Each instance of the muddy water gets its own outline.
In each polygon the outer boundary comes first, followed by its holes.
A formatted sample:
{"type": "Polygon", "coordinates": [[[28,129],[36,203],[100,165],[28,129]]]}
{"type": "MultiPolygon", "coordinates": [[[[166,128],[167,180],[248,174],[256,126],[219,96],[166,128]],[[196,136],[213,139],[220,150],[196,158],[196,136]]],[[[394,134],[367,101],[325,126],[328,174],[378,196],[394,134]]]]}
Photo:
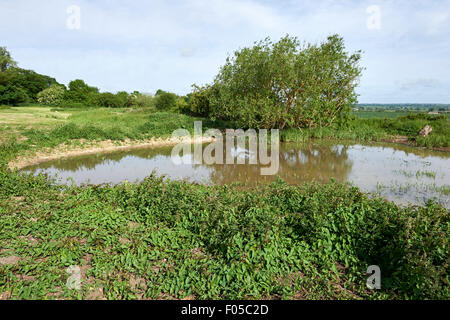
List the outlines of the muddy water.
{"type": "MultiPolygon", "coordinates": [[[[441,152],[435,152],[403,146],[376,144],[365,145],[339,142],[335,143],[281,144],[279,158],[279,176],[291,184],[298,184],[311,181],[328,182],[332,179],[341,182],[349,182],[368,192],[380,194],[384,197],[402,204],[410,203],[422,204],[429,199],[435,199],[450,208],[450,154],[441,152]]],[[[240,164],[226,165],[210,165],[194,163],[192,153],[184,156],[185,164],[175,165],[171,159],[171,147],[154,149],[150,148],[76,157],[47,162],[23,169],[36,174],[43,173],[59,179],[63,184],[72,181],[76,184],[98,184],[109,183],[116,184],[126,180],[132,182],[141,180],[155,171],[157,175],[164,175],[171,179],[183,179],[188,181],[209,184],[228,184],[238,182],[253,184],[260,182],[269,182],[275,180],[277,176],[262,176],[258,165],[240,164]]],[[[238,150],[234,148],[230,153],[236,158],[243,157],[247,159],[255,156],[247,150],[238,150]]]]}

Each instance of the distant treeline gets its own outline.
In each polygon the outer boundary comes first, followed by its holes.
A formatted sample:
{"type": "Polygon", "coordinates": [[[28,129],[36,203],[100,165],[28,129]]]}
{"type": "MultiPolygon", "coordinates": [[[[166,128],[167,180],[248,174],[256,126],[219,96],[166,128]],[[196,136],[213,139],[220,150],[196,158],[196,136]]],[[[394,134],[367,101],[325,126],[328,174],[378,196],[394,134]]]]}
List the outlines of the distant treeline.
{"type": "Polygon", "coordinates": [[[77,79],[70,82],[67,87],[63,84],[58,83],[54,78],[37,73],[31,70],[26,70],[18,67],[16,62],[12,58],[9,52],[4,47],[0,47],[0,105],[11,105],[15,106],[30,103],[38,103],[44,105],[67,107],[97,107],[120,108],[136,106],[137,107],[153,108],[160,111],[168,111],[188,113],[189,107],[190,95],[184,96],[180,96],[174,93],[158,90],[155,95],[141,93],[137,91],[130,93],[123,91],[115,93],[107,92],[100,92],[98,88],[88,85],[83,80],[77,79]]]}
{"type": "Polygon", "coordinates": [[[355,89],[363,69],[359,65],[361,52],[348,53],[345,49],[344,40],[338,35],[329,36],[326,40],[316,44],[305,44],[295,37],[287,35],[275,43],[268,38],[255,42],[253,46],[235,51],[227,60],[211,83],[201,86],[194,85],[191,93],[185,96],[158,90],[154,96],[137,92],[128,93],[123,91],[117,93],[101,92],[80,79],[71,81],[67,87],[54,79],[31,71],[18,68],[6,48],[0,48],[1,73],[0,78],[0,104],[15,105],[28,102],[65,107],[98,107],[118,108],[135,106],[153,108],[158,111],[166,111],[191,114],[218,120],[235,121],[240,127],[251,128],[308,128],[338,126],[348,126],[351,120],[351,107],[357,102],[355,89]]]}
{"type": "Polygon", "coordinates": [[[354,105],[354,108],[358,108],[361,110],[396,110],[394,109],[401,110],[417,110],[440,111],[450,111],[450,104],[382,104],[373,103],[369,104],[358,104],[354,105]]]}

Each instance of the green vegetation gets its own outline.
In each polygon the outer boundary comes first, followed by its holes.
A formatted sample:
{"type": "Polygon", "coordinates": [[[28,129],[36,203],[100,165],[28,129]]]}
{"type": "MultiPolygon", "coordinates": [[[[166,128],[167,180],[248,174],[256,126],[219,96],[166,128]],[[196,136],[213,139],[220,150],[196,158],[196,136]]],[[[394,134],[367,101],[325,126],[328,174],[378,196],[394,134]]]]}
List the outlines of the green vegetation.
{"type": "Polygon", "coordinates": [[[330,128],[318,128],[298,130],[296,129],[289,129],[281,131],[281,137],[282,141],[304,141],[310,139],[335,139],[365,141],[395,141],[395,136],[406,136],[408,142],[414,145],[431,148],[436,147],[446,148],[450,147],[450,124],[448,118],[442,115],[412,114],[410,113],[406,116],[402,116],[395,118],[377,118],[373,117],[365,118],[354,118],[346,128],[334,126],[330,128]],[[428,137],[424,137],[417,135],[426,125],[430,125],[434,129],[428,137]]]}
{"type": "Polygon", "coordinates": [[[27,102],[37,102],[37,94],[43,90],[48,88],[52,85],[57,83],[55,79],[47,76],[41,75],[31,70],[27,70],[18,68],[16,63],[12,58],[10,54],[5,47],[0,47],[0,104],[15,105],[27,102]]]}
{"type": "Polygon", "coordinates": [[[431,103],[423,104],[416,103],[412,104],[375,104],[377,103],[369,104],[365,104],[359,103],[356,107],[360,110],[381,112],[386,111],[397,111],[399,110],[408,112],[415,111],[422,111],[420,112],[427,111],[450,111],[450,104],[435,104],[431,103]]]}
{"type": "Polygon", "coordinates": [[[72,80],[67,87],[59,83],[54,79],[50,77],[38,74],[33,71],[18,68],[16,62],[12,60],[10,53],[4,47],[0,47],[0,104],[10,105],[14,106],[33,103],[37,102],[43,105],[76,108],[96,107],[115,108],[138,107],[156,109],[160,111],[172,111],[185,112],[189,111],[188,101],[188,97],[179,97],[178,95],[160,90],[157,93],[156,97],[147,94],[143,94],[136,91],[130,94],[124,91],[116,93],[106,92],[100,92],[98,88],[90,86],[80,79],[72,80]]]}
{"type": "MultiPolygon", "coordinates": [[[[287,37],[274,44],[266,41],[240,51],[223,67],[213,86],[195,87],[191,94],[183,96],[159,90],[155,96],[134,92],[104,93],[80,80],[71,81],[67,88],[52,78],[18,68],[6,48],[0,48],[0,105],[0,136],[0,297],[17,299],[90,298],[128,299],[139,298],[208,298],[231,299],[245,298],[338,299],[449,299],[449,211],[431,201],[422,207],[401,207],[380,198],[371,199],[356,188],[336,183],[290,186],[282,181],[250,188],[246,186],[208,186],[168,181],[151,176],[138,184],[125,183],[115,186],[62,186],[42,175],[36,177],[9,170],[7,163],[25,153],[65,144],[107,140],[117,141],[169,137],[175,129],[184,128],[192,132],[194,121],[203,120],[203,129],[256,126],[261,128],[282,127],[281,138],[286,141],[319,138],[362,140],[388,140],[397,135],[408,136],[410,141],[426,147],[449,147],[449,125],[446,116],[404,115],[392,119],[351,117],[351,106],[355,103],[354,86],[360,72],[358,65],[359,53],[348,55],[344,50],[342,39],[334,35],[321,45],[300,47],[296,38],[287,37]],[[382,291],[371,291],[366,288],[367,266],[377,264],[382,270],[382,291]],[[73,265],[81,266],[83,284],[82,291],[68,290],[66,268],[73,265]],[[429,137],[417,137],[418,133],[427,123],[434,128],[429,137]],[[329,90],[324,85],[331,82],[329,90]]],[[[422,171],[415,174],[433,177],[433,171],[422,171]]]]}
{"type": "Polygon", "coordinates": [[[61,144],[79,143],[80,139],[87,142],[109,140],[117,141],[132,140],[145,140],[154,137],[169,138],[174,130],[181,128],[188,129],[193,135],[194,121],[202,121],[204,130],[215,128],[225,128],[229,123],[184,115],[165,112],[155,112],[150,109],[142,109],[120,108],[116,109],[104,108],[86,108],[82,109],[66,108],[22,107],[15,107],[0,111],[0,124],[8,124],[8,131],[0,131],[0,142],[14,146],[14,152],[38,151],[44,148],[54,148],[61,144]]]}
{"type": "Polygon", "coordinates": [[[59,85],[53,85],[46,89],[45,89],[38,93],[37,98],[38,102],[43,105],[60,105],[64,100],[65,93],[65,89],[63,86],[59,85]]]}
{"type": "MultiPolygon", "coordinates": [[[[297,39],[287,36],[273,44],[269,38],[256,44],[251,48],[246,48],[235,52],[233,57],[228,59],[216,77],[212,85],[197,89],[207,96],[210,115],[221,119],[236,120],[240,126],[254,128],[303,128],[328,127],[335,123],[345,124],[352,106],[356,101],[355,90],[362,69],[358,66],[360,52],[349,55],[345,50],[343,39],[335,34],[319,45],[301,45],[297,39]]],[[[195,100],[202,105],[194,108],[201,110],[205,109],[203,99],[195,100]]]]}
{"type": "Polygon", "coordinates": [[[315,298],[421,299],[425,298],[448,299],[449,219],[448,211],[430,202],[425,208],[402,208],[381,199],[369,199],[356,189],[337,184],[290,186],[280,182],[250,190],[222,187],[210,187],[178,182],[167,182],[151,176],[140,184],[123,184],[113,187],[75,187],[53,186],[42,176],[36,178],[11,172],[3,168],[0,172],[0,191],[1,259],[15,263],[0,265],[0,293],[5,292],[13,298],[87,298],[92,296],[118,299],[145,298],[215,298],[224,299],[247,298],[315,298]],[[383,287],[380,292],[365,289],[365,270],[371,264],[378,264],[383,272],[383,287]],[[83,291],[69,290],[65,285],[68,276],[65,271],[69,265],[77,265],[83,268],[83,291]]]}
{"type": "MultiPolygon", "coordinates": [[[[0,226],[3,231],[0,236],[0,276],[0,293],[13,298],[108,298],[112,299],[153,298],[240,298],[411,299],[434,298],[448,299],[449,219],[448,210],[431,202],[424,207],[401,207],[381,199],[370,199],[355,188],[339,184],[290,186],[281,181],[270,185],[251,188],[236,186],[211,187],[179,182],[168,182],[151,176],[139,185],[126,183],[116,186],[58,186],[43,176],[34,177],[11,171],[3,164],[25,151],[77,140],[136,139],[152,136],[168,136],[175,129],[182,127],[192,130],[194,117],[170,113],[157,113],[144,109],[72,109],[35,107],[35,116],[46,110],[48,122],[27,130],[11,125],[12,130],[19,130],[27,139],[14,139],[10,133],[0,146],[0,226]],[[370,291],[365,288],[365,268],[377,263],[383,271],[383,287],[381,291],[370,291]],[[66,267],[77,264],[84,270],[82,291],[70,290],[65,287],[68,276],[66,267]],[[62,119],[50,118],[56,112],[62,119]]],[[[231,125],[204,120],[204,129],[231,125]]],[[[1,111],[16,116],[15,112],[29,108],[20,107],[1,111]]],[[[432,172],[419,172],[428,176],[432,172]]]]}

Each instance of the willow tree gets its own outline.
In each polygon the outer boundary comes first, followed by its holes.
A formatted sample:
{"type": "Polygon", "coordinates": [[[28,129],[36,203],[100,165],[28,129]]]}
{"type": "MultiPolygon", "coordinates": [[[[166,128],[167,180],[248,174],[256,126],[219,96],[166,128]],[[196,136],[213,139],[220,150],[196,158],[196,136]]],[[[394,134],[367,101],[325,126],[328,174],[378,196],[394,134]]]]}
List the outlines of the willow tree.
{"type": "Polygon", "coordinates": [[[360,51],[350,54],[345,51],[343,39],[337,35],[332,35],[324,42],[316,45],[308,44],[301,44],[297,38],[287,36],[275,43],[271,42],[269,37],[250,48],[245,48],[235,52],[233,57],[229,57],[212,84],[203,88],[208,92],[210,115],[219,118],[235,120],[243,127],[268,128],[284,128],[289,127],[306,128],[329,126],[349,116],[351,105],[357,101],[355,91],[362,69],[358,65],[360,58],[360,51]]]}

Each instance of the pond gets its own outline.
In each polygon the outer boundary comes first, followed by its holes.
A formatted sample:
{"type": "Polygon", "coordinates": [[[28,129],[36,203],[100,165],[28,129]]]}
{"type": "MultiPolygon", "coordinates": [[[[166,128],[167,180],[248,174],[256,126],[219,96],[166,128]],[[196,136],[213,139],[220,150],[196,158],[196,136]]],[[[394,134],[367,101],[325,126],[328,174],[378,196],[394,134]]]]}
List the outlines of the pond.
{"type": "MultiPolygon", "coordinates": [[[[59,179],[61,183],[90,184],[119,183],[125,181],[133,182],[141,180],[155,171],[156,175],[164,175],[169,178],[207,184],[256,183],[273,181],[279,176],[290,184],[301,184],[305,182],[315,181],[325,183],[333,179],[339,182],[349,182],[370,193],[377,193],[387,199],[402,204],[422,204],[429,199],[435,199],[449,209],[449,194],[450,154],[399,145],[386,144],[322,143],[295,144],[285,143],[280,144],[278,176],[261,176],[259,165],[241,164],[215,164],[211,165],[188,163],[176,165],[172,162],[171,155],[172,147],[136,149],[105,154],[89,155],[51,161],[25,168],[24,171],[36,174],[43,173],[59,179]]],[[[248,150],[239,150],[235,148],[230,152],[235,157],[252,157],[248,150]]],[[[193,159],[192,153],[184,156],[185,160],[193,159]]]]}

